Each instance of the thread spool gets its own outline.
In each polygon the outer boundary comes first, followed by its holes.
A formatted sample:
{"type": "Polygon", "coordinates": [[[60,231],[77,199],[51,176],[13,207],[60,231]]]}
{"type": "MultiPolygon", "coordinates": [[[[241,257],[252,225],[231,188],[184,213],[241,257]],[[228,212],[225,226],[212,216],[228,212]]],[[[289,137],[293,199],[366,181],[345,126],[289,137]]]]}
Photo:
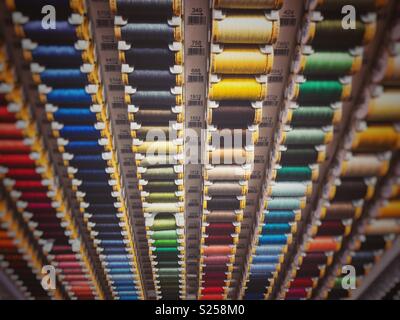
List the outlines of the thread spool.
{"type": "Polygon", "coordinates": [[[366,235],[378,235],[395,234],[399,234],[400,232],[400,225],[397,220],[393,219],[386,219],[382,220],[372,220],[366,227],[364,231],[366,235]]]}
{"type": "Polygon", "coordinates": [[[310,167],[306,166],[286,166],[276,170],[276,180],[279,181],[305,181],[312,180],[315,176],[310,167]]]}
{"type": "Polygon", "coordinates": [[[205,186],[205,194],[207,194],[213,196],[227,195],[238,196],[246,194],[247,188],[237,183],[225,182],[221,181],[223,182],[220,182],[214,183],[208,186],[205,186]]]}
{"type": "Polygon", "coordinates": [[[366,116],[366,120],[375,122],[396,121],[400,121],[400,111],[398,107],[398,99],[400,95],[400,91],[394,90],[385,90],[382,94],[375,98],[371,98],[369,102],[368,108],[368,112],[366,116]]]}
{"type": "Polygon", "coordinates": [[[400,201],[396,200],[391,200],[393,201],[390,201],[386,204],[378,209],[377,219],[388,219],[393,218],[395,219],[400,217],[400,201]]]}
{"type": "Polygon", "coordinates": [[[152,0],[148,1],[116,0],[111,0],[110,5],[111,11],[120,15],[126,16],[131,18],[136,17],[170,17],[174,15],[177,16],[181,15],[182,4],[180,0],[152,0]]]}
{"type": "Polygon", "coordinates": [[[306,244],[306,251],[309,252],[326,252],[333,251],[335,252],[339,250],[341,246],[341,242],[339,241],[334,237],[316,237],[312,239],[306,244]]]}
{"type": "Polygon", "coordinates": [[[261,84],[257,82],[255,78],[235,77],[224,77],[218,82],[212,84],[209,90],[209,100],[249,100],[254,101],[265,100],[267,92],[267,88],[265,84],[261,84]]]}
{"type": "Polygon", "coordinates": [[[273,54],[266,54],[256,47],[245,47],[241,48],[226,48],[220,53],[215,53],[211,55],[211,72],[219,74],[247,74],[251,75],[258,74],[266,74],[271,71],[273,63],[273,54]]]}
{"type": "Polygon", "coordinates": [[[302,55],[298,59],[298,64],[296,70],[298,73],[302,73],[306,76],[341,76],[346,75],[353,74],[357,72],[361,69],[362,63],[362,55],[354,56],[349,53],[345,52],[331,52],[319,51],[309,55],[302,55]]]}
{"type": "Polygon", "coordinates": [[[212,108],[208,109],[208,123],[216,126],[220,128],[240,128],[244,129],[253,124],[257,124],[261,122],[262,113],[260,109],[255,109],[249,105],[242,103],[230,103],[226,105],[221,105],[217,108],[212,108]]]}
{"type": "Polygon", "coordinates": [[[396,55],[394,56],[389,56],[387,61],[386,68],[383,78],[384,83],[387,84],[397,85],[399,83],[400,77],[400,55],[396,55]]]}
{"type": "Polygon", "coordinates": [[[181,149],[180,146],[175,145],[173,142],[169,141],[146,141],[139,145],[133,146],[133,151],[139,153],[154,155],[161,154],[176,154],[180,153],[181,149]]]}
{"type": "Polygon", "coordinates": [[[179,174],[175,172],[174,168],[169,166],[165,166],[161,167],[162,166],[158,167],[152,167],[148,168],[145,172],[140,174],[143,179],[165,180],[174,180],[179,178],[179,174]]]}
{"type": "Polygon", "coordinates": [[[341,176],[344,177],[361,177],[382,176],[386,174],[389,168],[389,165],[387,161],[383,161],[378,159],[375,155],[362,154],[360,155],[352,156],[352,158],[348,160],[342,161],[341,176]]]}
{"type": "Polygon", "coordinates": [[[294,94],[294,98],[301,104],[310,104],[317,103],[326,104],[338,101],[345,100],[349,98],[351,94],[351,84],[343,84],[338,81],[330,80],[322,80],[318,81],[310,80],[299,84],[298,89],[294,94]]]}
{"type": "Polygon", "coordinates": [[[296,221],[301,217],[295,211],[291,210],[266,210],[264,214],[264,221],[265,223],[269,223],[290,222],[296,221]]]}
{"type": "Polygon", "coordinates": [[[235,222],[240,220],[242,218],[238,215],[234,213],[236,212],[231,211],[219,210],[215,210],[210,212],[210,213],[206,215],[205,220],[210,223],[217,222],[235,222]]]}
{"type": "Polygon", "coordinates": [[[325,132],[319,129],[309,129],[297,128],[287,132],[283,132],[281,136],[281,143],[289,145],[308,145],[306,144],[317,145],[328,144],[332,139],[333,135],[332,132],[325,132]]]}
{"type": "Polygon", "coordinates": [[[398,149],[400,146],[400,134],[396,131],[394,127],[390,126],[377,126],[369,126],[366,130],[356,133],[353,139],[352,148],[353,150],[362,151],[367,151],[371,150],[375,151],[390,150],[398,149]]]}
{"type": "Polygon", "coordinates": [[[125,83],[134,86],[140,90],[145,89],[169,89],[173,87],[182,85],[183,81],[181,74],[174,74],[167,70],[143,70],[139,69],[132,72],[128,74],[123,74],[122,76],[125,83]]]}
{"type": "Polygon", "coordinates": [[[115,35],[117,39],[124,40],[129,43],[154,43],[158,44],[165,43],[171,43],[174,41],[182,41],[182,32],[180,26],[174,27],[170,26],[166,23],[140,23],[136,22],[134,23],[129,23],[123,26],[115,28],[115,35]]]}
{"type": "Polygon", "coordinates": [[[218,43],[249,44],[271,44],[276,41],[279,30],[279,25],[276,21],[268,20],[264,14],[226,14],[225,19],[218,21],[213,19],[212,32],[213,41],[218,43]]]}
{"type": "Polygon", "coordinates": [[[340,185],[336,187],[335,193],[331,196],[337,201],[347,201],[360,199],[364,199],[368,200],[373,196],[374,192],[374,185],[367,185],[363,179],[346,179],[342,180],[340,185]]]}
{"type": "Polygon", "coordinates": [[[178,65],[182,64],[183,60],[182,52],[180,51],[175,52],[171,51],[167,48],[161,47],[146,47],[136,46],[125,51],[120,51],[119,56],[120,61],[138,69],[151,69],[158,70],[168,68],[171,66],[178,65]]]}
{"type": "Polygon", "coordinates": [[[351,203],[345,202],[334,202],[329,205],[325,210],[322,210],[321,217],[321,219],[328,220],[332,220],[353,219],[358,219],[360,216],[362,212],[362,207],[354,207],[351,203]]]}
{"type": "Polygon", "coordinates": [[[303,197],[311,194],[311,185],[307,185],[302,183],[292,182],[280,182],[273,185],[268,188],[268,194],[273,197],[303,197]]]}
{"type": "Polygon", "coordinates": [[[223,196],[216,196],[218,197],[214,197],[210,200],[206,201],[205,206],[206,204],[206,209],[211,210],[238,210],[243,208],[243,203],[235,198],[231,197],[223,196]]]}
{"type": "Polygon", "coordinates": [[[305,38],[305,42],[308,44],[312,44],[314,48],[319,49],[329,48],[332,47],[331,39],[335,38],[340,40],[334,43],[337,48],[351,48],[357,46],[367,45],[374,37],[376,30],[376,25],[374,22],[365,24],[357,19],[355,29],[342,29],[342,20],[324,20],[314,24],[316,27],[311,27],[305,38]]]}
{"type": "Polygon", "coordinates": [[[339,122],[341,118],[341,110],[334,110],[330,107],[318,106],[306,106],[304,107],[299,107],[293,110],[288,111],[287,121],[293,126],[299,127],[304,126],[304,127],[321,126],[328,126],[339,122]]]}
{"type": "Polygon", "coordinates": [[[139,106],[152,106],[156,105],[165,106],[172,106],[181,105],[183,100],[182,96],[178,94],[179,95],[175,95],[168,91],[137,91],[132,95],[125,95],[125,102],[129,104],[133,104],[139,106]]]}
{"type": "Polygon", "coordinates": [[[282,165],[289,166],[303,165],[321,162],[325,159],[325,152],[319,152],[314,148],[310,148],[298,147],[294,146],[289,149],[282,151],[278,153],[277,159],[282,165]]]}
{"type": "Polygon", "coordinates": [[[72,44],[79,40],[89,40],[90,36],[89,29],[87,21],[77,26],[72,25],[67,21],[56,21],[56,29],[42,29],[42,20],[34,21],[30,21],[22,25],[15,26],[15,31],[17,35],[22,38],[28,38],[35,42],[39,42],[42,44],[65,44],[67,43],[72,44]]]}
{"type": "Polygon", "coordinates": [[[226,0],[214,0],[214,8],[239,9],[279,9],[282,5],[283,1],[281,0],[251,0],[247,1],[243,0],[232,0],[234,1],[226,0]]]}
{"type": "Polygon", "coordinates": [[[205,178],[206,180],[227,181],[237,180],[238,181],[243,180],[247,180],[249,173],[244,169],[240,166],[234,165],[218,165],[210,169],[205,171],[205,178]]]}
{"type": "Polygon", "coordinates": [[[51,68],[55,68],[59,67],[60,61],[63,61],[63,66],[67,68],[80,67],[83,63],[87,63],[94,64],[94,55],[92,46],[85,50],[77,50],[74,46],[62,45],[39,45],[31,51],[23,51],[24,59],[30,62],[33,61],[43,66],[51,68]]]}

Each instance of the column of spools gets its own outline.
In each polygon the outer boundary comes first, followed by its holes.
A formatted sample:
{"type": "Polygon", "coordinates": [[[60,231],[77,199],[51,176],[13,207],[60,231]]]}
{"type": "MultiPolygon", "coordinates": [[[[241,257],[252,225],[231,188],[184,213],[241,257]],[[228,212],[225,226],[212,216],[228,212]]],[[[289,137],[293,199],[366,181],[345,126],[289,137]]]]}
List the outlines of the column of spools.
{"type": "Polygon", "coordinates": [[[35,242],[29,229],[23,227],[21,221],[15,215],[11,208],[9,208],[5,199],[0,199],[0,269],[5,272],[23,294],[26,299],[37,299],[44,300],[53,297],[61,298],[61,293],[59,290],[55,295],[53,290],[46,291],[41,285],[41,273],[43,266],[42,257],[39,252],[35,242]]]}
{"type": "MultiPolygon", "coordinates": [[[[400,120],[400,110],[398,103],[400,96],[400,63],[399,36],[392,30],[391,40],[383,51],[375,69],[369,92],[365,102],[358,112],[358,118],[365,120],[356,133],[351,148],[360,149],[364,153],[369,153],[372,159],[368,162],[370,166],[378,158],[380,153],[394,151],[400,149],[400,132],[397,127],[400,120]]],[[[392,242],[400,232],[399,222],[400,216],[399,187],[398,183],[393,183],[389,190],[383,189],[383,197],[388,198],[380,203],[378,209],[374,211],[375,215],[362,224],[360,234],[350,247],[350,254],[342,264],[347,264],[355,267],[358,286],[374,264],[390,246],[392,242]]],[[[324,296],[330,299],[338,299],[351,297],[352,290],[344,290],[341,284],[342,277],[338,276],[334,282],[330,284],[333,288],[324,296]]],[[[359,171],[362,163],[355,163],[359,171]]],[[[385,175],[385,171],[379,173],[385,175]]],[[[339,276],[342,270],[338,270],[339,276]]]]}
{"type": "MultiPolygon", "coordinates": [[[[91,266],[84,247],[80,244],[80,240],[76,226],[64,205],[60,189],[56,186],[53,169],[48,161],[49,156],[37,131],[36,124],[32,121],[27,107],[21,105],[21,97],[6,105],[2,109],[2,122],[0,126],[1,155],[0,163],[2,182],[14,200],[17,208],[22,217],[30,227],[34,235],[46,253],[51,264],[55,269],[70,299],[93,299],[100,296],[97,282],[91,270],[91,266]]],[[[10,91],[5,99],[12,99],[10,95],[15,94],[21,96],[21,91],[10,91]]]]}
{"type": "Polygon", "coordinates": [[[142,202],[143,211],[146,218],[146,226],[155,283],[158,298],[167,299],[178,299],[184,297],[185,266],[184,261],[184,221],[183,211],[184,205],[183,180],[183,126],[184,116],[182,87],[183,83],[183,60],[182,41],[183,33],[182,18],[182,4],[180,0],[158,1],[134,1],[118,0],[109,2],[115,15],[115,31],[122,64],[122,76],[125,87],[125,99],[131,123],[131,130],[142,202]]]}
{"type": "MultiPolygon", "coordinates": [[[[226,1],[214,0],[213,5],[213,19],[212,23],[210,68],[207,113],[207,128],[206,165],[204,175],[204,202],[200,270],[199,299],[223,299],[227,297],[236,247],[248,189],[248,183],[254,161],[254,144],[258,138],[258,126],[262,119],[262,102],[267,96],[267,75],[271,70],[273,63],[273,47],[279,32],[279,17],[274,9],[280,9],[283,1],[226,1]]],[[[264,272],[260,264],[260,273],[264,272]]]]}
{"type": "MultiPolygon", "coordinates": [[[[341,107],[339,100],[347,100],[351,94],[351,76],[360,70],[362,63],[362,46],[367,44],[374,37],[375,29],[375,23],[373,19],[363,21],[357,19],[358,30],[354,32],[349,32],[342,27],[341,20],[334,20],[340,14],[341,6],[330,1],[310,1],[308,17],[303,28],[302,46],[293,69],[305,77],[298,86],[300,100],[303,90],[303,96],[309,96],[304,100],[312,109],[306,109],[313,118],[314,125],[324,126],[338,123],[340,119],[341,107]],[[339,40],[332,44],[326,41],[331,31],[340,34],[339,40]]],[[[310,297],[313,289],[318,283],[319,278],[323,277],[326,268],[332,261],[332,255],[340,249],[343,238],[350,233],[352,222],[360,216],[363,201],[371,199],[376,181],[373,177],[363,178],[350,174],[341,174],[327,195],[327,201],[321,210],[319,216],[307,231],[308,239],[301,249],[303,254],[297,257],[295,267],[291,271],[290,279],[285,285],[285,289],[279,297],[289,299],[302,299],[310,297]]],[[[383,6],[385,1],[373,3],[355,4],[361,17],[367,16],[367,12],[373,12],[383,6]]]]}
{"type": "MultiPolygon", "coordinates": [[[[42,1],[32,6],[25,1],[8,2],[9,9],[14,10],[13,18],[17,35],[22,38],[25,60],[30,63],[33,80],[38,86],[40,102],[44,104],[52,128],[69,175],[85,220],[85,226],[92,227],[91,236],[99,246],[96,249],[104,254],[110,253],[114,255],[125,251],[124,237],[119,230],[117,214],[121,209],[115,208],[113,204],[121,204],[117,201],[103,203],[112,199],[112,186],[108,185],[109,173],[115,173],[114,167],[107,173],[107,161],[112,161],[112,154],[108,148],[110,137],[103,137],[102,133],[106,131],[104,119],[105,113],[99,86],[99,77],[91,45],[88,21],[84,15],[84,2],[80,1],[61,3],[57,1],[52,3],[62,18],[56,22],[55,29],[44,29],[40,17],[42,1]],[[103,230],[106,234],[116,228],[116,240],[108,234],[103,237],[98,235],[100,222],[104,223],[103,230]],[[98,222],[96,215],[102,216],[98,222]],[[109,217],[113,212],[115,216],[109,217]]],[[[129,297],[136,289],[134,283],[134,275],[127,276],[120,265],[113,268],[107,264],[109,278],[123,277],[127,285],[123,284],[122,295],[127,291],[129,297]]],[[[79,281],[83,281],[84,275],[77,274],[75,278],[79,281]]]]}
{"type": "MultiPolygon", "coordinates": [[[[27,299],[48,299],[49,297],[60,298],[61,294],[59,288],[54,295],[54,291],[45,291],[40,284],[41,279],[40,276],[43,265],[38,251],[42,249],[37,247],[37,239],[33,239],[35,231],[34,225],[29,229],[28,224],[22,220],[17,218],[4,197],[6,195],[2,195],[0,202],[0,266],[17,285],[20,291],[24,294],[27,299]]],[[[21,91],[14,90],[14,77],[15,71],[8,63],[6,48],[2,42],[0,48],[0,160],[0,176],[2,179],[8,170],[4,165],[4,161],[3,157],[7,157],[12,149],[16,151],[24,145],[23,141],[13,140],[8,140],[7,133],[17,129],[16,122],[23,120],[27,115],[27,110],[22,107],[18,100],[21,91]]],[[[18,195],[11,191],[11,195],[18,195]]]]}

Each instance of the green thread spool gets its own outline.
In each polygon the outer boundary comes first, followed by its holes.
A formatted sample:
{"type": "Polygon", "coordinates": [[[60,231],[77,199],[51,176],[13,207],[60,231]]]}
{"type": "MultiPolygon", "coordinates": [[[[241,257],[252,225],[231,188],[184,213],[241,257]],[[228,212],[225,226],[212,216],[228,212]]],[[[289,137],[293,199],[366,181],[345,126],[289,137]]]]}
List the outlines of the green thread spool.
{"type": "Polygon", "coordinates": [[[175,217],[171,215],[164,217],[166,216],[158,217],[158,214],[155,219],[151,228],[154,230],[167,230],[174,229],[174,230],[177,228],[176,223],[175,217]]]}
{"type": "Polygon", "coordinates": [[[178,235],[176,231],[177,230],[165,230],[161,231],[155,231],[151,236],[152,239],[157,240],[175,239],[178,239],[178,235]]]}
{"type": "Polygon", "coordinates": [[[155,242],[151,244],[156,247],[169,247],[178,246],[178,243],[176,239],[163,239],[161,240],[155,240],[155,242]]]}
{"type": "Polygon", "coordinates": [[[154,252],[158,255],[159,254],[179,254],[178,248],[176,247],[165,247],[167,248],[162,247],[160,248],[155,248],[154,252]]]}
{"type": "Polygon", "coordinates": [[[276,198],[270,199],[266,201],[266,209],[271,210],[298,210],[302,208],[302,201],[296,198],[292,198],[288,197],[286,198],[276,198]]]}
{"type": "Polygon", "coordinates": [[[306,61],[304,69],[303,74],[307,76],[309,75],[316,76],[338,76],[345,75],[353,73],[353,63],[355,63],[355,57],[350,54],[346,52],[317,52],[305,57],[305,61],[306,61]]]}
{"type": "Polygon", "coordinates": [[[326,138],[328,134],[322,130],[318,129],[295,129],[285,133],[284,138],[282,143],[289,145],[306,145],[304,144],[319,145],[327,143],[326,138]]]}
{"type": "Polygon", "coordinates": [[[161,202],[177,202],[179,201],[179,197],[177,197],[175,193],[169,193],[165,192],[167,193],[150,193],[146,198],[145,196],[145,201],[150,203],[161,202]]]}
{"type": "MultiPolygon", "coordinates": [[[[337,48],[349,48],[365,44],[369,41],[371,36],[370,33],[374,34],[374,32],[366,29],[366,25],[362,22],[358,20],[356,22],[356,29],[343,29],[342,24],[342,20],[325,20],[316,23],[316,28],[315,35],[311,43],[312,43],[313,47],[320,48],[328,48],[334,46],[337,48]],[[335,39],[334,45],[332,42],[332,39],[335,39]]],[[[369,28],[375,27],[370,24],[369,28]]]]}
{"type": "Polygon", "coordinates": [[[141,175],[143,179],[149,179],[168,180],[173,180],[178,178],[178,174],[176,173],[175,172],[173,167],[160,167],[158,168],[149,168],[143,173],[141,175]]]}
{"type": "Polygon", "coordinates": [[[343,89],[343,85],[339,81],[329,80],[323,80],[319,81],[307,81],[299,84],[299,90],[298,101],[302,102],[312,103],[315,102],[329,103],[343,100],[342,99],[343,89]]]}
{"type": "Polygon", "coordinates": [[[178,186],[172,181],[149,181],[147,184],[142,186],[143,190],[150,192],[165,191],[165,192],[172,191],[176,191],[178,190],[178,186]]]}
{"type": "Polygon", "coordinates": [[[296,126],[324,126],[331,125],[334,117],[334,110],[330,107],[308,106],[306,107],[299,107],[296,109],[292,110],[291,121],[290,120],[291,125],[296,126]]]}
{"type": "Polygon", "coordinates": [[[317,151],[313,148],[291,148],[289,149],[281,152],[280,159],[280,163],[286,165],[305,165],[313,163],[316,163],[318,159],[319,152],[317,151]]]}
{"type": "Polygon", "coordinates": [[[156,267],[161,268],[168,268],[179,267],[179,265],[178,261],[159,261],[156,266],[156,267]]]}
{"type": "Polygon", "coordinates": [[[276,180],[279,181],[300,181],[311,180],[312,176],[312,171],[310,167],[306,166],[302,167],[300,166],[296,166],[290,167],[292,166],[286,166],[288,167],[283,167],[277,170],[276,180]]]}
{"type": "Polygon", "coordinates": [[[180,268],[163,268],[161,269],[160,269],[158,273],[160,276],[163,275],[178,275],[182,272],[178,269],[180,268]]]}
{"type": "Polygon", "coordinates": [[[308,186],[303,183],[289,182],[287,183],[283,182],[279,182],[271,186],[271,191],[270,195],[273,197],[302,197],[307,195],[308,188],[306,187],[308,186]]]}

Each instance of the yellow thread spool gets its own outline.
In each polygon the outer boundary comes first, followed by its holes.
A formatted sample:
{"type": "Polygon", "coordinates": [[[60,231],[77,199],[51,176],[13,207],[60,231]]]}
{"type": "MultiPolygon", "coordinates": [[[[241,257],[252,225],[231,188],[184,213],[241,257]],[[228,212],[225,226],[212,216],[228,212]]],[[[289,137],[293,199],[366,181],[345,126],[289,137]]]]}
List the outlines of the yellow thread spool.
{"type": "Polygon", "coordinates": [[[357,132],[353,141],[352,148],[353,150],[357,149],[358,150],[391,150],[399,148],[400,134],[391,126],[372,126],[361,132],[357,132]]]}
{"type": "Polygon", "coordinates": [[[267,93],[267,89],[265,84],[261,84],[257,82],[255,78],[224,78],[217,83],[213,83],[209,91],[209,96],[210,100],[264,100],[267,93]]]}
{"type": "Polygon", "coordinates": [[[265,54],[261,52],[259,48],[229,48],[220,53],[213,54],[211,58],[211,73],[234,74],[262,74],[270,72],[273,64],[273,54],[265,54]]]}

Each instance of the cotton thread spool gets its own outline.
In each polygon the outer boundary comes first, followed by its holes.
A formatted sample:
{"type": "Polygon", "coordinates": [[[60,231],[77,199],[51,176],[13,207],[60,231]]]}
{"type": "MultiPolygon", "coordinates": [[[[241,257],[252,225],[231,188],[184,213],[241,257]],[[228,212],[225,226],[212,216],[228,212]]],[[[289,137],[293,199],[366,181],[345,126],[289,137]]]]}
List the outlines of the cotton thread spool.
{"type": "Polygon", "coordinates": [[[88,22],[84,21],[81,25],[75,26],[70,24],[66,21],[56,21],[56,29],[47,30],[42,28],[42,21],[30,21],[22,25],[17,25],[15,28],[16,35],[22,38],[28,38],[33,41],[37,41],[41,43],[63,43],[61,44],[69,43],[73,43],[79,40],[89,40],[90,36],[88,22]]]}
{"type": "Polygon", "coordinates": [[[218,108],[208,108],[207,120],[209,124],[213,124],[218,127],[223,128],[239,128],[246,129],[249,125],[256,124],[260,123],[262,118],[262,110],[253,108],[251,105],[244,103],[233,103],[227,102],[227,104],[220,103],[218,108]],[[229,117],[225,116],[229,113],[229,117]]]}
{"type": "Polygon", "coordinates": [[[400,224],[398,220],[392,219],[386,219],[382,220],[372,220],[366,227],[364,231],[366,235],[378,235],[395,234],[399,234],[400,232],[400,224]]]}
{"type": "Polygon", "coordinates": [[[219,43],[246,44],[271,44],[276,41],[279,30],[279,25],[277,22],[268,20],[264,14],[244,14],[240,15],[236,14],[227,14],[225,18],[221,21],[213,20],[212,29],[213,41],[219,43]]]}
{"type": "Polygon", "coordinates": [[[148,141],[144,141],[142,144],[133,146],[133,151],[138,153],[151,154],[176,154],[180,153],[181,147],[176,145],[171,141],[154,141],[152,142],[148,141]]]}
{"type": "Polygon", "coordinates": [[[381,95],[375,98],[371,98],[368,107],[368,112],[366,116],[366,120],[371,121],[383,122],[388,121],[400,121],[400,108],[398,108],[398,100],[400,96],[400,90],[385,90],[381,95]]]}
{"type": "Polygon", "coordinates": [[[376,156],[372,155],[357,155],[348,160],[342,162],[341,176],[346,177],[361,177],[378,176],[382,176],[386,174],[389,168],[388,162],[386,161],[379,160],[376,156]]]}
{"type": "Polygon", "coordinates": [[[62,45],[58,46],[54,45],[39,45],[31,51],[24,50],[23,55],[25,60],[30,62],[33,61],[38,63],[43,66],[56,68],[59,67],[59,62],[63,60],[63,67],[80,67],[84,62],[92,64],[94,63],[94,58],[93,47],[89,47],[88,49],[84,50],[77,50],[74,46],[62,45]]]}
{"type": "Polygon", "coordinates": [[[400,218],[400,201],[398,200],[392,200],[394,201],[390,201],[386,204],[379,208],[377,216],[378,219],[385,219],[396,218],[400,218]]]}
{"type": "Polygon", "coordinates": [[[226,0],[214,0],[214,7],[217,8],[240,9],[277,9],[281,7],[283,1],[281,0],[247,0],[249,1],[243,0],[232,0],[234,1],[226,0]]]}
{"type": "Polygon", "coordinates": [[[245,180],[249,177],[249,173],[244,169],[240,166],[234,165],[219,165],[205,171],[205,179],[210,180],[215,180],[219,181],[224,180],[245,180]]]}
{"type": "Polygon", "coordinates": [[[335,37],[339,37],[340,41],[335,44],[340,47],[353,47],[359,45],[365,45],[369,43],[375,35],[376,29],[376,23],[371,23],[365,24],[357,19],[356,24],[356,29],[342,29],[342,20],[324,20],[315,24],[315,29],[311,27],[311,33],[308,37],[308,43],[309,43],[318,48],[332,47],[331,46],[330,38],[335,37]]]}
{"type": "Polygon", "coordinates": [[[338,123],[341,118],[341,110],[335,110],[330,107],[318,106],[306,106],[304,107],[299,107],[295,109],[289,109],[287,118],[287,122],[295,126],[326,126],[338,123]]]}
{"type": "Polygon", "coordinates": [[[349,53],[345,52],[318,52],[318,51],[310,55],[304,55],[300,58],[300,68],[298,72],[302,72],[304,75],[317,76],[329,75],[332,76],[338,76],[352,74],[357,72],[361,69],[362,63],[362,56],[353,56],[349,53]]]}
{"type": "Polygon", "coordinates": [[[239,183],[223,182],[217,182],[210,185],[204,187],[205,191],[205,194],[212,195],[212,196],[225,195],[234,195],[238,196],[246,194],[247,190],[248,189],[244,186],[240,185],[239,183]]]}
{"type": "Polygon", "coordinates": [[[261,84],[257,82],[255,78],[242,78],[224,77],[218,82],[212,84],[209,90],[209,99],[212,100],[264,100],[266,96],[267,92],[267,88],[265,84],[261,84]]]}
{"type": "Polygon", "coordinates": [[[174,74],[167,70],[143,70],[139,69],[127,74],[126,73],[122,74],[123,80],[125,84],[130,84],[138,88],[166,88],[168,89],[173,87],[182,85],[183,81],[181,74],[174,74]]]}
{"type": "Polygon", "coordinates": [[[396,131],[394,127],[390,126],[369,126],[366,130],[356,133],[354,137],[352,145],[352,149],[361,151],[366,150],[389,150],[398,149],[400,146],[400,133],[396,131]]]}
{"type": "Polygon", "coordinates": [[[182,41],[182,32],[179,26],[175,27],[170,26],[166,23],[138,23],[129,23],[121,27],[115,27],[115,35],[117,39],[121,39],[126,41],[129,43],[169,43],[175,41],[182,41]]]}
{"type": "Polygon", "coordinates": [[[290,182],[284,183],[286,182],[280,182],[268,187],[268,194],[273,197],[303,197],[309,195],[310,195],[312,189],[311,186],[303,183],[290,182]]]}
{"type": "Polygon", "coordinates": [[[111,0],[110,5],[111,11],[122,15],[126,15],[130,17],[157,16],[171,17],[172,15],[181,16],[182,5],[181,0],[138,0],[140,1],[132,0],[111,0]]]}
{"type": "Polygon", "coordinates": [[[119,58],[121,62],[126,63],[137,68],[149,69],[153,69],[157,70],[170,67],[171,66],[178,65],[182,64],[183,60],[183,56],[181,51],[174,52],[169,50],[168,48],[151,48],[138,46],[125,51],[119,51],[119,58]]]}
{"type": "Polygon", "coordinates": [[[277,154],[277,161],[283,165],[301,165],[306,164],[317,163],[322,162],[325,158],[325,152],[320,152],[313,148],[304,148],[300,147],[298,148],[292,148],[282,151],[277,154]]]}
{"type": "Polygon", "coordinates": [[[362,211],[362,207],[356,207],[352,205],[354,204],[347,202],[338,202],[336,201],[332,203],[327,207],[322,209],[321,212],[321,219],[328,220],[351,219],[358,219],[361,215],[362,211]]]}
{"type": "Polygon", "coordinates": [[[324,132],[323,130],[315,129],[302,129],[298,128],[300,129],[295,129],[288,132],[283,132],[281,138],[281,143],[289,145],[302,145],[309,144],[316,145],[327,144],[331,141],[333,136],[332,132],[324,132]]]}
{"type": "Polygon", "coordinates": [[[400,55],[395,55],[397,56],[390,56],[388,59],[385,72],[384,77],[383,79],[386,84],[386,82],[393,83],[398,83],[400,80],[400,55]]]}
{"type": "Polygon", "coordinates": [[[338,81],[328,80],[322,80],[320,81],[307,81],[302,83],[298,85],[298,89],[299,90],[295,89],[294,98],[301,102],[314,103],[322,102],[323,103],[329,103],[348,99],[351,94],[351,84],[343,84],[338,81]]]}
{"type": "Polygon", "coordinates": [[[273,63],[273,54],[266,54],[261,52],[259,48],[249,48],[226,48],[220,53],[214,53],[211,57],[211,72],[219,74],[265,74],[271,71],[273,63]]]}

